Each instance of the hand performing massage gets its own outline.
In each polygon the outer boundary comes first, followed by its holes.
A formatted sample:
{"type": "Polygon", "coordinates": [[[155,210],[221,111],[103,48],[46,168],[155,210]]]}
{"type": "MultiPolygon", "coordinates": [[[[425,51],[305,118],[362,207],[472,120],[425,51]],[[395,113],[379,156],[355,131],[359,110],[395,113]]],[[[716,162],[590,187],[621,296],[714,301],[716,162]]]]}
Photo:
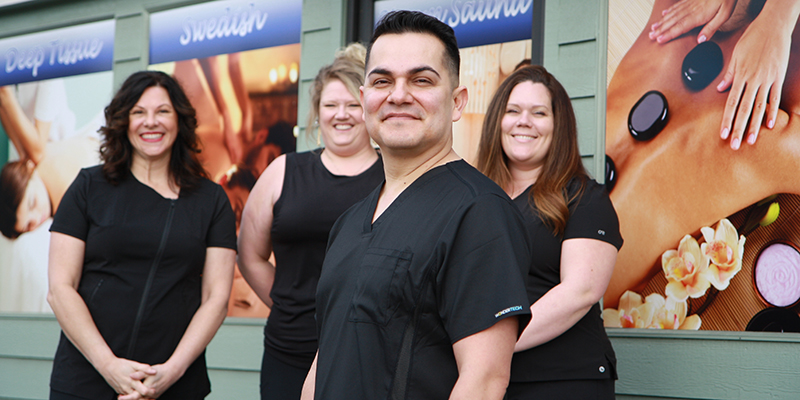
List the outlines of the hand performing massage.
{"type": "Polygon", "coordinates": [[[795,29],[800,9],[800,2],[723,2],[708,11],[691,1],[656,1],[645,27],[618,66],[607,90],[606,152],[613,164],[613,178],[609,185],[611,199],[617,211],[626,245],[620,250],[612,278],[604,298],[604,307],[616,309],[625,290],[641,292],[651,278],[662,272],[662,253],[675,248],[686,234],[699,238],[701,228],[710,227],[769,196],[780,193],[800,194],[800,184],[796,172],[800,166],[800,57],[800,31],[795,29]],[[717,68],[712,65],[721,57],[722,62],[717,68]]]}

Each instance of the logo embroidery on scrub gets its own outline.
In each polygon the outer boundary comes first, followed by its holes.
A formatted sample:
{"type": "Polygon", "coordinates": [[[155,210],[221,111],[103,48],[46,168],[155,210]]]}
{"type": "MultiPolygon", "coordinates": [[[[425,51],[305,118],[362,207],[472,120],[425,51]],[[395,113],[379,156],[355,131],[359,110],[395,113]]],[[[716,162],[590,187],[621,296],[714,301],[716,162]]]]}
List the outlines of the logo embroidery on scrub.
{"type": "Polygon", "coordinates": [[[503,310],[495,314],[495,318],[497,318],[508,313],[521,310],[523,309],[522,306],[518,305],[516,306],[510,307],[503,310]]]}

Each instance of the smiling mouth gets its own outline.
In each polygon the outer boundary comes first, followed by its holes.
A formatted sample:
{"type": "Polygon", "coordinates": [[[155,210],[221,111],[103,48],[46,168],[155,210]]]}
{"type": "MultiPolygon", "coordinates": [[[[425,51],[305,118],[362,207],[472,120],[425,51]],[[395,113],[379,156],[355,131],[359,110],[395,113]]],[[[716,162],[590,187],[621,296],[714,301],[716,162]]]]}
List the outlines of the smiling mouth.
{"type": "Polygon", "coordinates": [[[509,136],[512,136],[514,138],[528,139],[529,140],[537,139],[537,137],[533,135],[527,134],[512,134],[509,136]]]}
{"type": "Polygon", "coordinates": [[[161,138],[165,135],[162,133],[145,133],[140,135],[140,136],[144,141],[149,142],[155,142],[161,140],[161,138]]]}
{"type": "Polygon", "coordinates": [[[337,124],[333,125],[334,129],[339,130],[349,130],[353,128],[355,126],[352,124],[337,124]]]}

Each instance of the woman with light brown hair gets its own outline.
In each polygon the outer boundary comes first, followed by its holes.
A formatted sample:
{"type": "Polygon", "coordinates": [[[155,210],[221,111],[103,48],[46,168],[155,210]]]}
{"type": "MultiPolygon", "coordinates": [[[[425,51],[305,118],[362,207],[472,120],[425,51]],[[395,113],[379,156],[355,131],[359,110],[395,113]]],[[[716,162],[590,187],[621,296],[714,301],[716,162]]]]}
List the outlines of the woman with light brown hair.
{"type": "Polygon", "coordinates": [[[599,303],[609,281],[618,250],[622,245],[616,214],[604,187],[590,178],[583,167],[578,147],[576,121],[570,100],[562,85],[541,66],[527,66],[516,71],[501,84],[491,102],[484,123],[478,157],[478,168],[502,187],[524,214],[529,236],[519,240],[531,240],[533,250],[527,285],[533,318],[516,344],[507,399],[551,398],[570,399],[600,398],[613,400],[616,363],[614,352],[603,328],[599,303]]]}

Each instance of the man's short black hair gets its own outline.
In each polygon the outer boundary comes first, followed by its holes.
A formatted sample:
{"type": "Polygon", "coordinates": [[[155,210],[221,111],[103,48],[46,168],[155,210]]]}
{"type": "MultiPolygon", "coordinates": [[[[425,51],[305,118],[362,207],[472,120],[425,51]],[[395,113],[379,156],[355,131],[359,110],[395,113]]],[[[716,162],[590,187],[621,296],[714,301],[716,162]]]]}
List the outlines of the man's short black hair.
{"type": "Polygon", "coordinates": [[[387,13],[379,22],[374,32],[370,42],[367,48],[366,65],[369,65],[369,61],[372,47],[378,38],[385,34],[420,33],[433,35],[441,41],[445,49],[445,66],[450,69],[451,76],[455,77],[454,86],[458,84],[459,79],[460,59],[460,55],[457,42],[453,29],[449,26],[436,18],[423,13],[415,11],[400,10],[387,13]]]}

